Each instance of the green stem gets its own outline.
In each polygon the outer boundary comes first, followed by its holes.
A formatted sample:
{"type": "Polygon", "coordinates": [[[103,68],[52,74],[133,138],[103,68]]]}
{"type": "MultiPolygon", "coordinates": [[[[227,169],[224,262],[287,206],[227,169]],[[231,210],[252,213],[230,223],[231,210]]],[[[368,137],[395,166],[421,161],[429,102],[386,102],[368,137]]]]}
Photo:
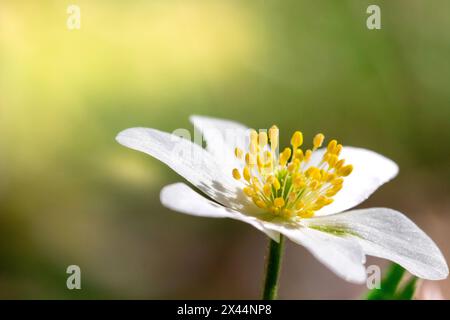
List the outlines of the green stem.
{"type": "Polygon", "coordinates": [[[281,264],[284,243],[284,239],[283,235],[280,235],[279,243],[271,239],[270,240],[268,250],[268,254],[266,262],[266,272],[264,285],[264,289],[262,298],[265,300],[273,300],[277,298],[278,282],[281,264]]]}

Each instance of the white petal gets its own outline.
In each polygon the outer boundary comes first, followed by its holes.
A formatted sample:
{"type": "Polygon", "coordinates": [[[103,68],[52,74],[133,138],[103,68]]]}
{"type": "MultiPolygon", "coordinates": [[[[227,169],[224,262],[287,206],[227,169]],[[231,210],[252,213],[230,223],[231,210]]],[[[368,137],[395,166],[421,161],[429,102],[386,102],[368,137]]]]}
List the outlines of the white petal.
{"type": "Polygon", "coordinates": [[[291,241],[304,246],[322,263],[339,276],[348,281],[356,283],[363,283],[366,279],[366,273],[364,265],[365,261],[365,256],[359,243],[350,238],[340,237],[327,233],[307,228],[299,225],[291,226],[285,224],[265,223],[265,228],[277,231],[289,238],[291,241]]]}
{"type": "MultiPolygon", "coordinates": [[[[366,199],[383,184],[387,182],[396,176],[398,172],[398,166],[391,160],[381,155],[366,149],[344,146],[341,153],[341,158],[344,159],[346,164],[352,164],[354,169],[350,175],[344,178],[343,188],[333,197],[334,201],[329,205],[316,212],[316,216],[326,215],[341,212],[358,205],[366,199]]],[[[319,162],[326,150],[322,149],[313,153],[312,163],[319,162]]]]}
{"type": "Polygon", "coordinates": [[[206,194],[218,202],[226,206],[239,210],[244,210],[248,211],[255,207],[242,192],[241,187],[236,180],[232,178],[231,172],[224,172],[222,167],[212,155],[201,147],[186,139],[154,129],[144,128],[131,128],[120,132],[116,138],[118,142],[125,146],[148,154],[163,162],[187,180],[206,194]]]}
{"type": "Polygon", "coordinates": [[[223,153],[223,148],[227,148],[232,151],[233,151],[235,147],[245,148],[245,136],[248,132],[249,128],[242,124],[234,121],[223,119],[194,115],[189,118],[190,120],[198,131],[203,134],[207,144],[206,149],[214,154],[219,154],[223,153]]]}
{"type": "Polygon", "coordinates": [[[251,225],[264,233],[276,241],[279,241],[279,236],[278,232],[266,229],[261,221],[255,217],[246,215],[231,209],[222,206],[205,198],[183,183],[176,183],[165,187],[161,191],[160,198],[163,205],[173,210],[196,216],[220,218],[229,218],[242,221],[251,225]]]}
{"type": "Polygon", "coordinates": [[[234,168],[241,169],[245,163],[234,156],[234,149],[237,147],[245,152],[248,148],[249,138],[249,128],[240,123],[229,120],[202,116],[194,115],[190,117],[190,119],[194,126],[202,135],[206,142],[206,148],[220,163],[225,172],[230,172],[234,168]]]}
{"type": "Polygon", "coordinates": [[[391,209],[383,208],[371,208],[351,211],[339,214],[308,219],[305,219],[305,223],[310,227],[316,227],[334,230],[339,230],[351,234],[360,244],[366,254],[388,259],[397,263],[413,274],[421,278],[433,280],[445,279],[448,275],[448,268],[445,260],[442,254],[434,242],[418,227],[410,220],[401,213],[391,209]]]}

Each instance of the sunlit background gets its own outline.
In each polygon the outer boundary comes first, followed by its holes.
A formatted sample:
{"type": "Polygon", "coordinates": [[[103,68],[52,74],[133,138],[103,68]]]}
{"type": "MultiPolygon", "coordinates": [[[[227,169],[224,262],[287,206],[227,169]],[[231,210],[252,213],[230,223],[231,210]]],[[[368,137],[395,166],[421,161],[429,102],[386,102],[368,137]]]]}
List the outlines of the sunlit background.
{"type": "MultiPolygon", "coordinates": [[[[373,149],[395,160],[402,169],[397,179],[386,185],[360,207],[384,206],[403,211],[432,237],[449,260],[450,244],[450,2],[445,0],[421,1],[366,1],[184,0],[108,1],[104,0],[36,1],[1,0],[0,5],[0,298],[149,298],[259,298],[266,242],[263,234],[237,221],[191,217],[167,210],[159,203],[159,191],[164,185],[181,179],[159,162],[143,154],[122,147],[113,140],[118,131],[136,125],[171,131],[177,128],[192,128],[187,119],[191,113],[235,119],[258,129],[278,124],[284,144],[295,129],[303,130],[306,140],[320,131],[347,144],[373,149]],[[79,265],[82,271],[82,291],[66,289],[67,265],[79,265]],[[382,30],[366,29],[367,5],[378,4],[381,8],[382,30]],[[67,6],[77,4],[81,10],[81,29],[71,31],[67,26],[67,6]]],[[[280,298],[359,298],[366,290],[365,286],[346,283],[327,270],[302,247],[288,243],[280,288],[280,298]]],[[[426,285],[435,295],[450,299],[450,280],[426,285]]],[[[369,259],[370,264],[387,265],[383,260],[369,259]]]]}

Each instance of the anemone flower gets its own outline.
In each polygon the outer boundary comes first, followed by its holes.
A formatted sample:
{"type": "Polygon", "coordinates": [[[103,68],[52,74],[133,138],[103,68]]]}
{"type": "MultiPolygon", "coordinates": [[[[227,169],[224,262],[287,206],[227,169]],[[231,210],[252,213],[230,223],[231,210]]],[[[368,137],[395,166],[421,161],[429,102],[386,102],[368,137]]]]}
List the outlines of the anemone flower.
{"type": "Polygon", "coordinates": [[[272,300],[276,295],[284,237],[303,246],[322,263],[339,276],[350,282],[362,283],[366,280],[365,255],[384,258],[399,264],[414,275],[424,279],[437,280],[447,278],[448,268],[442,253],[435,244],[423,231],[404,215],[396,210],[385,208],[374,208],[346,211],[364,201],[379,187],[397,175],[398,167],[394,162],[381,155],[369,150],[341,145],[333,139],[323,148],[324,135],[319,133],[313,137],[311,149],[302,149],[303,134],[296,130],[291,139],[291,146],[279,151],[279,129],[274,125],[268,130],[254,130],[234,121],[191,115],[190,120],[206,141],[206,148],[176,134],[172,134],[149,128],[130,128],[119,133],[116,139],[122,145],[146,153],[163,162],[203,193],[199,193],[184,183],[176,183],[164,187],[160,194],[161,203],[170,209],[195,216],[218,218],[229,218],[245,222],[266,234],[270,238],[263,297],[272,300]]]}

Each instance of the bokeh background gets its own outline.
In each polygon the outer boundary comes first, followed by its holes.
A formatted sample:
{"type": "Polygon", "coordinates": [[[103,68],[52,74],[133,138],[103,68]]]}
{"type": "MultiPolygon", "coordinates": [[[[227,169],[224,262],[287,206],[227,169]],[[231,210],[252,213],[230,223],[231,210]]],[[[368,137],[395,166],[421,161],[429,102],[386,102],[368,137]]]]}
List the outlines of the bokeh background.
{"type": "MultiPolygon", "coordinates": [[[[0,1],[0,298],[89,298],[209,298],[259,298],[266,238],[252,227],[235,221],[191,217],[166,210],[159,202],[159,191],[164,185],[181,179],[159,162],[143,154],[122,147],[113,140],[118,131],[133,126],[153,127],[168,131],[189,127],[188,116],[193,113],[235,119],[256,128],[278,124],[285,144],[295,129],[301,129],[309,139],[319,130],[348,144],[373,149],[395,160],[402,168],[399,177],[382,188],[360,207],[387,206],[406,213],[435,240],[448,260],[450,256],[450,58],[450,2],[445,0],[352,1],[192,0],[169,1],[165,0],[127,1],[85,0],[62,1],[4,0],[0,1]],[[73,263],[82,269],[82,291],[66,289],[66,268],[73,263]],[[370,3],[381,6],[382,30],[366,29],[366,9],[370,3]],[[81,30],[69,30],[66,25],[68,4],[77,4],[81,10],[81,30]]],[[[367,288],[337,278],[301,247],[288,243],[280,286],[280,298],[358,298],[367,288]]],[[[425,285],[438,297],[450,298],[450,280],[425,285]]],[[[383,260],[371,259],[369,263],[387,265],[383,260]]]]}

